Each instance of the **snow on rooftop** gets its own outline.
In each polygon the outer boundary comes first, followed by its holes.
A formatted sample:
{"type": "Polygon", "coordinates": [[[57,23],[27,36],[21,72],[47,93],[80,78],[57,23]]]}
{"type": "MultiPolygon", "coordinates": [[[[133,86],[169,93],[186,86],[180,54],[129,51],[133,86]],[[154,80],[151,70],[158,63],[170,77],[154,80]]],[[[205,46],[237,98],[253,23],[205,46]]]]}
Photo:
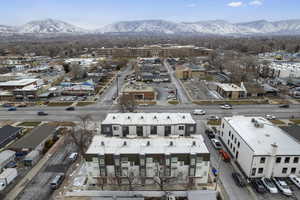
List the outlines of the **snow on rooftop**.
{"type": "Polygon", "coordinates": [[[108,114],[104,121],[103,120],[102,124],[110,124],[129,125],[153,125],[184,124],[194,124],[196,123],[193,119],[190,113],[110,113],[112,114],[108,114]]]}
{"type": "Polygon", "coordinates": [[[122,154],[179,154],[183,153],[190,154],[205,153],[209,153],[209,152],[204,142],[203,136],[199,135],[191,137],[174,137],[170,138],[162,137],[140,138],[141,137],[131,138],[108,137],[97,135],[93,138],[92,142],[87,151],[86,154],[117,154],[115,155],[122,154]]]}
{"type": "Polygon", "coordinates": [[[281,129],[264,118],[260,117],[232,116],[234,117],[225,117],[224,120],[227,121],[230,125],[243,139],[253,150],[255,155],[267,155],[271,153],[271,145],[276,143],[278,147],[277,151],[277,155],[300,155],[300,144],[281,129]],[[262,124],[262,127],[255,127],[251,119],[255,119],[258,123],[262,124]]]}

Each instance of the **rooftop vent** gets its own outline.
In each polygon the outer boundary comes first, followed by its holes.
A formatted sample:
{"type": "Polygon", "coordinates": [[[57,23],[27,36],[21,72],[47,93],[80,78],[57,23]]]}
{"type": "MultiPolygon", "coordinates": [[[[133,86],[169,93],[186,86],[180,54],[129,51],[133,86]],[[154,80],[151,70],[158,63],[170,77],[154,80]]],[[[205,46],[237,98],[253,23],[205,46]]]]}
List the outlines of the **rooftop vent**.
{"type": "Polygon", "coordinates": [[[142,117],[141,115],[141,119],[144,119],[143,115],[142,117]]]}
{"type": "Polygon", "coordinates": [[[167,116],[167,119],[170,119],[170,116],[167,116]]]}
{"type": "Polygon", "coordinates": [[[127,142],[125,140],[123,143],[123,146],[126,146],[127,144],[127,142]]]}
{"type": "Polygon", "coordinates": [[[147,141],[147,146],[150,146],[150,141],[147,141]]]}
{"type": "Polygon", "coordinates": [[[155,119],[157,119],[157,116],[152,117],[155,119]]]}
{"type": "Polygon", "coordinates": [[[104,141],[101,141],[101,146],[104,146],[105,145],[104,141]]]}
{"type": "Polygon", "coordinates": [[[111,118],[116,119],[116,117],[114,116],[111,118]]]}
{"type": "Polygon", "coordinates": [[[170,140],[170,144],[168,145],[173,146],[174,145],[172,140],[171,142],[170,140]]]}
{"type": "Polygon", "coordinates": [[[192,144],[192,146],[196,146],[196,141],[193,141],[192,144]]]}
{"type": "Polygon", "coordinates": [[[182,116],[183,119],[185,119],[185,116],[182,116]]]}
{"type": "Polygon", "coordinates": [[[130,116],[126,117],[129,119],[130,119],[130,116]]]}

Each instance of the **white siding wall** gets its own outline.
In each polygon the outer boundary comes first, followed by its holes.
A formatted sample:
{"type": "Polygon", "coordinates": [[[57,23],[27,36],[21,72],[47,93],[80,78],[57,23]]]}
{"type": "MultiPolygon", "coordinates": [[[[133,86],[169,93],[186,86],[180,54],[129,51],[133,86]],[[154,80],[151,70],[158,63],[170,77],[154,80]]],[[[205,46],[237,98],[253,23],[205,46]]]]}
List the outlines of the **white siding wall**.
{"type": "Polygon", "coordinates": [[[157,126],[157,132],[158,136],[164,136],[164,130],[165,132],[164,126],[157,126]]]}
{"type": "Polygon", "coordinates": [[[251,169],[252,169],[251,165],[253,153],[252,149],[247,145],[231,127],[228,123],[223,120],[222,121],[222,122],[220,130],[220,136],[223,142],[226,146],[230,153],[232,154],[239,164],[247,176],[250,176],[251,169]],[[238,151],[238,158],[236,159],[236,155],[238,151]],[[232,138],[232,134],[234,135],[233,140],[232,138]],[[240,143],[239,147],[238,148],[238,143],[240,143]],[[222,125],[222,124],[224,124],[224,129],[222,125]],[[229,135],[229,130],[231,134],[229,135]],[[228,139],[229,141],[229,146],[228,143],[228,139]],[[223,135],[222,137],[222,133],[223,131],[223,135]],[[236,141],[235,143],[235,139],[236,137],[236,141]],[[231,146],[232,143],[232,148],[231,146]]]}
{"type": "Polygon", "coordinates": [[[136,126],[129,126],[129,135],[136,135],[136,126]]]}

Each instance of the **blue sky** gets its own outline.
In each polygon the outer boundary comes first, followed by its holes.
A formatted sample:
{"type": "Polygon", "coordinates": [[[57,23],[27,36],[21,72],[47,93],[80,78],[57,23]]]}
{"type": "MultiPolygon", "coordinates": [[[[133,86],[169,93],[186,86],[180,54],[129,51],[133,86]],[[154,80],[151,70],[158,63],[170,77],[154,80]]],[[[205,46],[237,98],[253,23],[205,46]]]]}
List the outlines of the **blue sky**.
{"type": "Polygon", "coordinates": [[[213,20],[218,19],[227,20],[231,22],[239,22],[256,20],[260,19],[273,20],[296,19],[300,19],[300,0],[1,0],[0,13],[0,24],[7,25],[19,25],[27,22],[31,20],[50,18],[62,20],[85,28],[98,28],[104,25],[119,21],[150,19],[161,19],[174,21],[178,22],[183,21],[190,21],[213,20]]]}

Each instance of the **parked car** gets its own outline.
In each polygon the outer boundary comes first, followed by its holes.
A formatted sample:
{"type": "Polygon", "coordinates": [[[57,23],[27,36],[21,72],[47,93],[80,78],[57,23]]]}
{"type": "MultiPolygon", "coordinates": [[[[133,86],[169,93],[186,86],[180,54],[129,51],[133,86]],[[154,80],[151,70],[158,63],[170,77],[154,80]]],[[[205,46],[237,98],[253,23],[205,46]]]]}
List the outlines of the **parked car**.
{"type": "Polygon", "coordinates": [[[72,161],[72,162],[76,161],[76,160],[78,157],[78,153],[74,152],[72,153],[68,156],[68,159],[72,161]]]}
{"type": "Polygon", "coordinates": [[[45,116],[49,114],[43,111],[40,111],[36,114],[40,116],[45,116]]]}
{"type": "Polygon", "coordinates": [[[288,104],[282,104],[284,105],[279,105],[279,108],[289,108],[291,106],[288,104]]]}
{"type": "Polygon", "coordinates": [[[228,153],[224,150],[221,149],[219,152],[220,156],[222,157],[223,161],[228,162],[230,162],[230,158],[229,153],[228,153]]]}
{"type": "Polygon", "coordinates": [[[75,107],[68,107],[67,106],[66,111],[74,111],[75,109],[75,107]]]}
{"type": "Polygon", "coordinates": [[[12,107],[12,104],[6,103],[2,105],[3,107],[7,108],[12,107]]]}
{"type": "Polygon", "coordinates": [[[216,138],[215,137],[215,135],[212,130],[207,129],[206,128],[205,133],[208,137],[210,139],[216,138]]]}
{"type": "Polygon", "coordinates": [[[22,103],[17,106],[18,107],[27,107],[27,104],[23,103],[22,103]]]}
{"type": "Polygon", "coordinates": [[[203,110],[199,109],[195,109],[192,113],[194,115],[204,115],[207,113],[203,110]]]}
{"type": "Polygon", "coordinates": [[[222,149],[222,146],[220,141],[216,139],[211,139],[212,145],[213,145],[215,149],[219,150],[222,149]]]}
{"type": "Polygon", "coordinates": [[[292,182],[299,188],[300,188],[300,178],[295,175],[290,175],[289,178],[291,181],[292,182]]]}
{"type": "Polygon", "coordinates": [[[58,174],[51,180],[50,185],[51,189],[55,190],[55,189],[59,188],[59,187],[62,183],[65,177],[64,173],[60,173],[58,174]]]}
{"type": "Polygon", "coordinates": [[[16,111],[18,109],[15,107],[12,107],[8,108],[8,111],[16,111]]]}
{"type": "Polygon", "coordinates": [[[219,120],[221,118],[217,116],[210,116],[206,119],[211,120],[219,120]]]}
{"type": "Polygon", "coordinates": [[[275,120],[276,118],[276,116],[267,114],[265,116],[266,119],[271,120],[275,120]]]}
{"type": "Polygon", "coordinates": [[[292,196],[293,194],[291,190],[285,181],[282,180],[278,178],[272,178],[272,180],[280,191],[285,195],[288,196],[292,196]]]}
{"type": "Polygon", "coordinates": [[[240,187],[244,187],[246,185],[245,182],[245,181],[241,174],[240,174],[236,172],[234,172],[233,174],[232,172],[232,177],[237,185],[240,187]]]}
{"type": "Polygon", "coordinates": [[[267,192],[267,190],[264,185],[260,179],[255,179],[251,180],[251,183],[253,187],[257,192],[262,194],[267,192]]]}
{"type": "Polygon", "coordinates": [[[263,177],[262,179],[261,177],[261,180],[264,185],[270,193],[278,193],[278,190],[272,180],[268,178],[263,177]]]}
{"type": "Polygon", "coordinates": [[[223,109],[227,109],[225,110],[232,109],[232,106],[228,104],[223,104],[225,105],[221,105],[220,108],[223,109]]]}

